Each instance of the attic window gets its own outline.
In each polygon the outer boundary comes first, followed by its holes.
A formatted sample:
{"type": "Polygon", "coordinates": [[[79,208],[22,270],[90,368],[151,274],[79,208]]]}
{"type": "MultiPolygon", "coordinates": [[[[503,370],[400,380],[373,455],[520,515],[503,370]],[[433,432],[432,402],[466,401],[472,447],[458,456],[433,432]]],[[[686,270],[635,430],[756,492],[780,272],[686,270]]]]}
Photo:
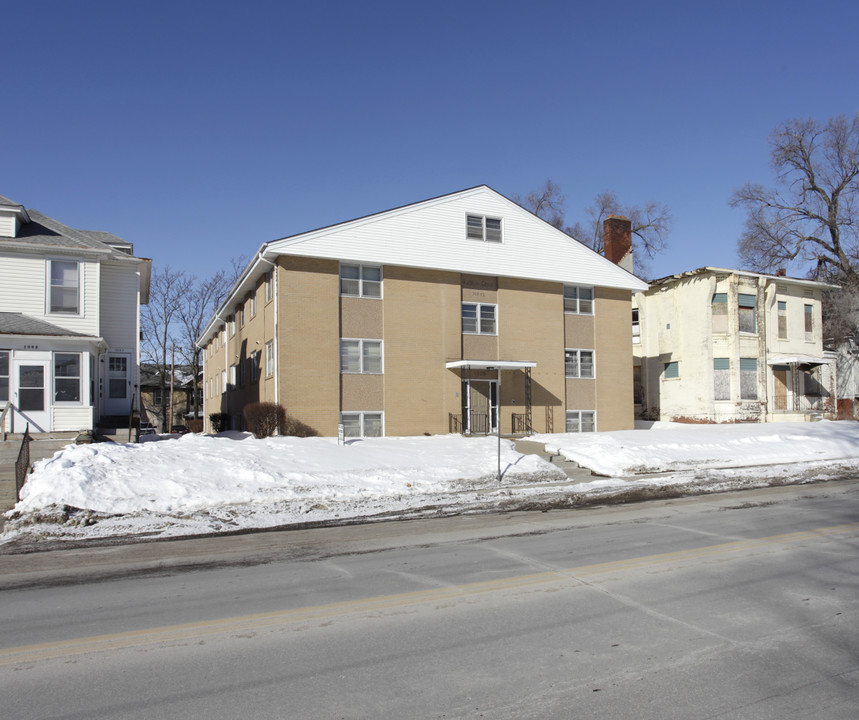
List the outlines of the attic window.
{"type": "Polygon", "coordinates": [[[467,215],[467,238],[472,239],[490,242],[501,242],[502,238],[501,219],[488,217],[479,215],[467,215]]]}

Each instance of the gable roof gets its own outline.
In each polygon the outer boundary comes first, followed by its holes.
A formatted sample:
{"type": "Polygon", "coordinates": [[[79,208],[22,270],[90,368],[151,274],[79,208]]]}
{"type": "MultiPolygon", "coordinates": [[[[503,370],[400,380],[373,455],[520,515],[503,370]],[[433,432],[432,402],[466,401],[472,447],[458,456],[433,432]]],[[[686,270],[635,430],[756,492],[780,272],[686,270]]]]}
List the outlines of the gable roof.
{"type": "Polygon", "coordinates": [[[821,281],[792,277],[784,275],[777,275],[746,270],[721,268],[710,266],[705,266],[696,269],[675,274],[650,281],[650,290],[668,283],[691,277],[709,275],[735,275],[763,279],[779,283],[798,285],[822,289],[836,289],[841,286],[821,281]]]}
{"type": "Polygon", "coordinates": [[[637,291],[646,288],[646,283],[486,185],[473,188],[423,201],[268,243],[263,251],[266,257],[282,254],[324,258],[518,278],[583,284],[637,291]],[[485,242],[466,238],[466,218],[468,214],[502,218],[502,242],[485,242]]]}

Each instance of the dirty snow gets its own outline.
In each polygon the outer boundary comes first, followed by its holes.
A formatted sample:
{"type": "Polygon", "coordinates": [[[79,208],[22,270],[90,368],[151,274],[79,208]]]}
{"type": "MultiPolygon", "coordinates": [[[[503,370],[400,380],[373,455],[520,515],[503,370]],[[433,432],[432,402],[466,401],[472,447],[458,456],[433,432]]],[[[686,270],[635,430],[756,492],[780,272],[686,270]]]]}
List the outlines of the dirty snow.
{"type": "Polygon", "coordinates": [[[422,516],[533,506],[572,506],[604,498],[676,488],[678,492],[705,492],[852,475],[859,471],[859,422],[822,422],[704,426],[655,423],[638,430],[590,434],[533,435],[550,452],[572,460],[602,476],[573,483],[559,468],[535,455],[521,455],[508,440],[501,441],[500,480],[497,438],[465,438],[457,435],[366,439],[339,446],[336,439],[279,437],[259,440],[244,432],[216,435],[152,436],[141,444],[102,444],[70,446],[38,464],[23,489],[21,502],[9,513],[0,544],[37,545],[40,540],[83,540],[124,536],[167,537],[367,518],[422,516]]]}

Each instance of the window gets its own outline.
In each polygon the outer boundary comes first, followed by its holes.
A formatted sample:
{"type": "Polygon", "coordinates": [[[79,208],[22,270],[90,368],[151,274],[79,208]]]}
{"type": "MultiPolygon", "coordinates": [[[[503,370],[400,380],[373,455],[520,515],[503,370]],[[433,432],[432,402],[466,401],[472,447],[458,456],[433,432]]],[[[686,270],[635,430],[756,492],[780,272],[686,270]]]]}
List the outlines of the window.
{"type": "Polygon", "coordinates": [[[462,332],[468,334],[487,334],[492,335],[496,334],[496,305],[473,303],[462,303],[462,332]]]}
{"type": "Polygon", "coordinates": [[[10,352],[4,350],[0,352],[0,403],[6,403],[9,399],[9,376],[10,372],[9,368],[10,364],[10,352]]]}
{"type": "Polygon", "coordinates": [[[810,341],[814,339],[813,328],[813,306],[806,304],[804,307],[804,318],[805,340],[810,341]]]}
{"type": "Polygon", "coordinates": [[[234,315],[230,315],[228,319],[230,332],[231,337],[235,335],[236,331],[236,321],[234,315]]]}
{"type": "Polygon", "coordinates": [[[594,350],[565,349],[565,374],[567,378],[594,378],[594,350]]]}
{"type": "Polygon", "coordinates": [[[378,266],[347,264],[340,264],[340,289],[341,295],[358,297],[381,298],[382,278],[382,268],[378,266]]]}
{"type": "Polygon", "coordinates": [[[274,371],[274,356],[273,341],[268,341],[266,344],[266,375],[269,376],[273,375],[274,371]]]}
{"type": "Polygon", "coordinates": [[[382,373],[382,340],[346,339],[341,339],[341,373],[352,373],[375,374],[382,373]]]}
{"type": "Polygon", "coordinates": [[[728,318],[727,293],[714,293],[712,300],[712,332],[715,334],[724,334],[728,332],[728,318]]]}
{"type": "Polygon", "coordinates": [[[383,437],[383,414],[380,412],[349,412],[347,413],[341,413],[341,422],[344,427],[344,437],[348,438],[369,437],[383,437]]]}
{"type": "Polygon", "coordinates": [[[757,400],[758,396],[757,379],[757,358],[740,358],[740,388],[742,400],[757,400]]]}
{"type": "Polygon", "coordinates": [[[257,308],[256,293],[254,292],[250,297],[250,311],[251,317],[255,316],[257,312],[257,308]]]}
{"type": "Polygon", "coordinates": [[[219,379],[219,387],[218,394],[226,393],[227,388],[227,379],[226,370],[222,370],[219,379]]]}
{"type": "Polygon", "coordinates": [[[488,217],[477,215],[467,215],[467,238],[492,242],[502,242],[502,236],[501,219],[488,217]]]}
{"type": "Polygon", "coordinates": [[[568,285],[564,285],[564,311],[568,313],[593,315],[593,288],[568,285]]]}
{"type": "Polygon", "coordinates": [[[633,344],[640,344],[640,328],[639,309],[633,307],[632,312],[632,328],[633,344]]]}
{"type": "Polygon", "coordinates": [[[229,383],[229,389],[233,390],[236,388],[238,372],[238,365],[234,364],[230,366],[229,383]]]}
{"type": "Polygon", "coordinates": [[[744,294],[740,293],[738,296],[739,330],[742,333],[756,333],[756,296],[751,294],[744,294]]]}
{"type": "Polygon", "coordinates": [[[266,302],[272,300],[273,296],[273,270],[269,270],[265,276],[265,296],[266,302]]]}
{"type": "Polygon", "coordinates": [[[245,322],[244,304],[242,304],[237,306],[235,312],[237,320],[238,327],[241,328],[244,326],[245,322]]]}
{"type": "Polygon", "coordinates": [[[719,401],[723,401],[730,400],[730,358],[714,358],[714,400],[719,401]]]}
{"type": "Polygon", "coordinates": [[[595,432],[596,428],[595,415],[595,411],[566,411],[566,432],[570,433],[579,432],[595,432]]]}
{"type": "Polygon", "coordinates": [[[248,361],[250,368],[249,372],[250,376],[250,381],[252,384],[258,382],[260,375],[261,351],[258,350],[251,354],[251,356],[248,361]]]}
{"type": "Polygon", "coordinates": [[[786,301],[778,301],[777,305],[778,339],[785,340],[788,338],[787,327],[787,312],[786,301]]]}
{"type": "Polygon", "coordinates": [[[49,306],[49,313],[79,314],[79,264],[75,261],[55,261],[49,261],[50,273],[49,306]]]}
{"type": "Polygon", "coordinates": [[[152,404],[155,406],[160,406],[162,403],[162,390],[160,386],[153,388],[153,395],[152,404]]]}
{"type": "Polygon", "coordinates": [[[676,360],[672,362],[668,362],[664,364],[664,379],[675,379],[679,378],[679,364],[676,360]]]}

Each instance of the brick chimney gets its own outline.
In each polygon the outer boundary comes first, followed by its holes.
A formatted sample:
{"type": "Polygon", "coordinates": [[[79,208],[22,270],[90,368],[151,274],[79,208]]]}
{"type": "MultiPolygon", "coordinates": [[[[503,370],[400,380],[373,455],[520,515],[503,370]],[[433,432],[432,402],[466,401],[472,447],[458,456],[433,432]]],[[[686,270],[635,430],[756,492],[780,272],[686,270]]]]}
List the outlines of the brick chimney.
{"type": "Polygon", "coordinates": [[[633,272],[631,238],[631,221],[626,217],[614,215],[609,215],[604,222],[604,254],[606,258],[630,272],[633,272]]]}

